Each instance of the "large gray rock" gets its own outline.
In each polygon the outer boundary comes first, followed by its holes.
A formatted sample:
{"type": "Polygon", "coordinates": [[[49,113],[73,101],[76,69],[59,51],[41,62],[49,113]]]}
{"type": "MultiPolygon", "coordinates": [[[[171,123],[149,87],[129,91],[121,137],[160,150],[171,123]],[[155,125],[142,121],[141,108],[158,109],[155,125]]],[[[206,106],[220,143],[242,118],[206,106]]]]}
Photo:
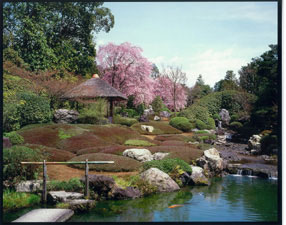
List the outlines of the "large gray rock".
{"type": "Polygon", "coordinates": [[[205,175],[204,176],[203,169],[201,167],[195,166],[191,166],[192,168],[192,172],[191,176],[192,182],[191,184],[196,185],[208,185],[208,180],[205,175]]]}
{"type": "Polygon", "coordinates": [[[47,201],[51,203],[55,204],[59,202],[66,202],[70,200],[79,199],[83,198],[85,196],[81,193],[74,192],[56,191],[49,191],[47,195],[47,201]]]}
{"type": "Polygon", "coordinates": [[[157,152],[158,153],[154,153],[153,156],[153,160],[160,160],[164,159],[168,154],[169,156],[169,153],[157,152]]]}
{"type": "Polygon", "coordinates": [[[149,105],[149,108],[144,110],[143,115],[147,117],[150,115],[154,115],[154,112],[151,105],[149,105]]]}
{"type": "Polygon", "coordinates": [[[163,117],[168,118],[172,115],[167,111],[163,111],[161,112],[160,113],[160,117],[163,117]]]}
{"type": "Polygon", "coordinates": [[[63,109],[59,109],[57,110],[56,110],[54,114],[54,118],[56,123],[72,123],[78,119],[79,114],[78,112],[74,110],[63,109]]]}
{"type": "Polygon", "coordinates": [[[80,199],[77,199],[73,200],[69,200],[65,202],[69,204],[69,209],[70,209],[78,213],[79,212],[84,212],[89,210],[95,206],[95,202],[94,200],[80,199]]]}
{"type": "Polygon", "coordinates": [[[162,171],[156,168],[151,168],[146,171],[140,174],[140,177],[144,180],[157,187],[159,192],[170,192],[175,191],[180,189],[180,187],[178,185],[169,175],[162,171]]]}
{"type": "Polygon", "coordinates": [[[29,180],[27,181],[23,181],[17,184],[16,187],[16,191],[19,192],[36,192],[42,190],[41,185],[42,181],[38,180],[29,180]]]}
{"type": "Polygon", "coordinates": [[[151,132],[152,133],[154,129],[154,127],[152,126],[145,125],[141,125],[141,129],[144,131],[151,132]]]}
{"type": "Polygon", "coordinates": [[[8,137],[3,137],[3,148],[8,148],[12,147],[12,145],[8,137]]]}
{"type": "Polygon", "coordinates": [[[133,199],[141,197],[142,195],[139,189],[137,189],[133,187],[128,187],[124,189],[123,188],[115,187],[112,191],[110,198],[116,200],[129,199],[133,199]]]}
{"type": "Polygon", "coordinates": [[[248,141],[248,148],[251,150],[256,150],[252,152],[256,152],[257,154],[261,152],[261,138],[263,138],[259,135],[253,135],[253,137],[252,135],[248,141]]]}
{"type": "Polygon", "coordinates": [[[35,222],[64,222],[71,218],[72,217],[74,213],[73,210],[69,209],[50,209],[45,208],[41,209],[35,209],[31,211],[17,219],[12,222],[18,222],[22,223],[24,222],[28,223],[35,222]]]}
{"type": "Polygon", "coordinates": [[[222,127],[223,126],[229,125],[229,123],[231,119],[229,115],[229,114],[228,110],[224,109],[221,109],[220,113],[219,114],[221,118],[222,123],[222,127]]]}
{"type": "Polygon", "coordinates": [[[200,167],[202,167],[204,170],[208,171],[209,176],[216,176],[216,175],[220,176],[225,166],[225,165],[222,158],[220,157],[220,153],[214,148],[212,148],[204,151],[204,155],[196,160],[196,164],[200,167]]]}
{"type": "Polygon", "coordinates": [[[137,160],[141,162],[144,162],[153,160],[153,157],[151,152],[147,149],[128,149],[123,152],[123,156],[124,156],[137,160]]]}

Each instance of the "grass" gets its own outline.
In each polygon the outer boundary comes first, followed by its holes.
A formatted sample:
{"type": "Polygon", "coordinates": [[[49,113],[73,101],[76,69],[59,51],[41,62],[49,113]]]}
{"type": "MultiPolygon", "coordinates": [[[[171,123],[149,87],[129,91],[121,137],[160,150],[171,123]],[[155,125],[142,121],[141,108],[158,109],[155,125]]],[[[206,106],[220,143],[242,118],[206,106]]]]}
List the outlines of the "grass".
{"type": "Polygon", "coordinates": [[[157,122],[159,121],[151,121],[149,122],[145,122],[137,123],[131,126],[132,129],[140,133],[141,134],[154,134],[158,135],[165,134],[180,134],[183,132],[169,125],[168,122],[163,121],[157,122]],[[154,127],[154,131],[152,133],[145,131],[141,129],[141,125],[153,126],[154,127]]]}
{"type": "Polygon", "coordinates": [[[26,193],[22,193],[8,190],[4,190],[3,195],[3,210],[4,212],[13,211],[22,208],[28,207],[39,204],[41,200],[41,198],[39,195],[26,193]]]}
{"type": "Polygon", "coordinates": [[[148,141],[142,140],[131,139],[127,140],[124,144],[126,145],[139,146],[155,146],[155,144],[151,143],[148,141]]]}
{"type": "Polygon", "coordinates": [[[84,188],[84,186],[82,182],[81,182],[79,178],[72,178],[68,181],[60,181],[54,180],[50,181],[47,185],[47,190],[50,191],[59,191],[76,192],[83,192],[84,188]]]}
{"type": "MultiPolygon", "coordinates": [[[[125,172],[138,171],[140,167],[143,164],[138,161],[127,157],[116,155],[101,153],[90,153],[92,154],[87,154],[74,157],[69,161],[85,161],[86,158],[90,161],[114,161],[114,163],[112,164],[93,164],[89,165],[89,169],[92,170],[107,172],[125,172]]],[[[84,169],[84,165],[73,164],[75,165],[69,165],[76,168],[84,169]]]]}
{"type": "Polygon", "coordinates": [[[208,134],[210,132],[203,130],[199,130],[194,133],[198,134],[208,134]]]}
{"type": "Polygon", "coordinates": [[[173,140],[169,140],[167,141],[163,141],[161,145],[162,146],[187,146],[188,144],[186,142],[173,140]]]}
{"type": "Polygon", "coordinates": [[[155,137],[155,140],[160,141],[185,141],[185,143],[188,139],[188,137],[178,134],[169,134],[165,135],[159,135],[155,137]]]}

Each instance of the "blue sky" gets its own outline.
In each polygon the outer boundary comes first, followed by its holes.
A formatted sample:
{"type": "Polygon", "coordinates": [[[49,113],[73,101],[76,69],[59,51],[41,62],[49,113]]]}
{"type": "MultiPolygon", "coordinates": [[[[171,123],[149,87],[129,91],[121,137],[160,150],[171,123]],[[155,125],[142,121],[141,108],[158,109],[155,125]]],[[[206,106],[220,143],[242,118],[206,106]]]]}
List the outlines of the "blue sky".
{"type": "Polygon", "coordinates": [[[109,33],[100,32],[95,39],[97,46],[112,42],[116,44],[120,44],[124,42],[129,42],[143,49],[143,55],[158,66],[159,70],[164,66],[170,65],[177,66],[182,66],[182,70],[186,72],[188,80],[187,85],[191,87],[195,82],[199,74],[202,74],[205,83],[212,86],[221,79],[223,79],[227,70],[233,70],[239,76],[237,72],[241,67],[251,61],[252,57],[257,57],[269,49],[268,44],[277,44],[277,2],[271,2],[171,2],[107,2],[103,5],[110,9],[115,17],[115,24],[109,33]]]}

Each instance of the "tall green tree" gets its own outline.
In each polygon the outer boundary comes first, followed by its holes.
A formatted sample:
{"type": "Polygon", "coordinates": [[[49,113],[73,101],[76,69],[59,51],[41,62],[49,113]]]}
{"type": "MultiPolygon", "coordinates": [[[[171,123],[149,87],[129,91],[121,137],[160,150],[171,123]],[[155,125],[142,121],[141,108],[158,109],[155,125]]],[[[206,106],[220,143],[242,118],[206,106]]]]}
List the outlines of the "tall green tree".
{"type": "Polygon", "coordinates": [[[197,79],[196,83],[195,84],[190,90],[188,93],[187,91],[188,95],[187,104],[188,106],[194,103],[198,100],[207,95],[211,93],[212,91],[211,87],[208,85],[206,85],[201,74],[200,74],[197,79]]]}
{"type": "Polygon", "coordinates": [[[96,54],[94,38],[95,34],[102,30],[108,32],[114,25],[114,17],[108,8],[103,7],[103,2],[9,2],[5,2],[3,9],[3,17],[4,21],[3,25],[4,31],[3,33],[4,37],[3,48],[10,48],[17,52],[32,71],[52,69],[65,69],[71,72],[84,75],[91,74],[97,71],[94,62],[96,54]]]}
{"type": "Polygon", "coordinates": [[[233,90],[238,90],[239,88],[238,81],[236,77],[236,76],[232,70],[228,70],[225,75],[224,79],[221,80],[215,83],[214,87],[214,91],[218,91],[233,90]]]}

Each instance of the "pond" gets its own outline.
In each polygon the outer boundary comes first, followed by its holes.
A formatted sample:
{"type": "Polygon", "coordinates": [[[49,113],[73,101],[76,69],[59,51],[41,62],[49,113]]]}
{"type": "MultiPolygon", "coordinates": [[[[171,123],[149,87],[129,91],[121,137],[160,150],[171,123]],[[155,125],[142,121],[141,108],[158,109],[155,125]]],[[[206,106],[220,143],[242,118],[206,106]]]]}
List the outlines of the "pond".
{"type": "MultiPolygon", "coordinates": [[[[187,187],[177,192],[169,193],[162,193],[139,199],[132,200],[106,201],[98,202],[96,208],[87,213],[75,215],[68,222],[158,222],[171,221],[176,222],[199,221],[277,221],[277,180],[273,180],[244,176],[232,176],[230,175],[223,178],[215,178],[211,180],[211,185],[203,187],[187,187]],[[168,208],[173,205],[180,205],[180,207],[168,208]]],[[[24,213],[20,211],[15,215],[4,214],[4,221],[10,221],[15,219],[24,213]]]]}

